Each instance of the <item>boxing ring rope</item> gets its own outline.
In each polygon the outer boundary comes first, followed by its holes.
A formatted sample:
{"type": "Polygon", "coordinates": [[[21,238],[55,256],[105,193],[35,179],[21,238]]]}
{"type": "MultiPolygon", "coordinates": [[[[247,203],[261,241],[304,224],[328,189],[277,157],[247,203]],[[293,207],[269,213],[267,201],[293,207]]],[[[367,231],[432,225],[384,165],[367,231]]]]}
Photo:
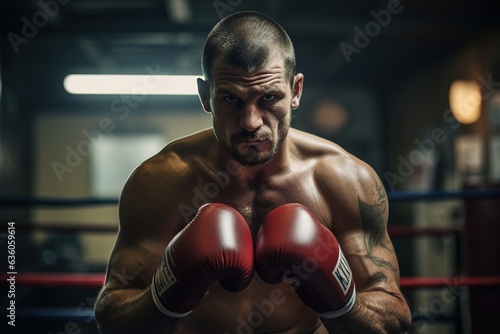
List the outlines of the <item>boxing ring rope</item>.
{"type": "MultiPolygon", "coordinates": [[[[119,227],[111,223],[107,223],[104,225],[87,225],[83,223],[72,223],[69,226],[62,223],[54,223],[46,222],[42,225],[34,224],[27,222],[16,222],[16,229],[19,231],[39,231],[50,232],[73,233],[79,232],[96,233],[116,233],[119,227]]],[[[428,235],[439,236],[454,235],[460,232],[461,228],[447,227],[424,227],[402,226],[388,226],[388,231],[391,236],[398,237],[405,237],[424,236],[428,235]]]]}
{"type": "MultiPolygon", "coordinates": [[[[98,273],[45,273],[28,272],[24,273],[19,273],[16,277],[16,285],[21,286],[44,287],[90,287],[100,289],[104,283],[105,275],[98,273]]],[[[463,287],[487,287],[500,288],[500,277],[488,276],[479,276],[475,277],[401,277],[400,284],[402,289],[440,288],[463,287]]],[[[69,321],[83,321],[90,322],[94,320],[93,309],[89,307],[28,307],[18,309],[17,314],[18,318],[69,321]]],[[[0,278],[1,285],[6,285],[7,281],[8,275],[2,274],[0,278]]],[[[441,320],[451,320],[454,318],[449,315],[440,315],[441,320]]]]}
{"type": "MultiPolygon", "coordinates": [[[[21,286],[65,287],[89,287],[100,288],[104,285],[105,275],[101,273],[49,273],[26,272],[22,273],[18,273],[16,277],[16,285],[21,286]]],[[[400,282],[401,289],[435,288],[448,287],[500,287],[500,277],[492,276],[460,276],[456,277],[401,277],[400,282]]],[[[2,274],[0,278],[2,285],[7,285],[7,279],[10,275],[2,274]]]]}
{"type": "MultiPolygon", "coordinates": [[[[465,199],[500,198],[500,189],[466,189],[462,190],[443,190],[421,191],[387,191],[388,200],[392,202],[401,201],[436,200],[465,199]]],[[[118,204],[118,199],[114,198],[76,198],[72,199],[64,198],[50,198],[22,197],[14,198],[0,197],[0,207],[8,206],[13,207],[39,206],[44,207],[60,207],[83,206],[108,205],[114,205],[118,204]]]]}
{"type": "Polygon", "coordinates": [[[0,207],[4,206],[15,207],[37,206],[40,207],[61,207],[84,206],[109,205],[114,205],[118,204],[118,199],[114,198],[93,198],[89,197],[85,198],[75,198],[71,199],[67,198],[49,198],[27,197],[20,197],[14,198],[0,197],[0,207]]]}
{"type": "MultiPolygon", "coordinates": [[[[100,289],[104,283],[105,275],[101,273],[56,273],[18,272],[16,276],[16,286],[25,287],[83,287],[100,289]]],[[[500,277],[490,276],[459,276],[455,277],[401,277],[400,282],[401,289],[444,288],[456,287],[493,288],[500,288],[500,277]]],[[[387,191],[388,200],[392,202],[428,200],[432,201],[464,199],[500,198],[500,189],[476,189],[472,190],[442,191],[387,191]]],[[[33,197],[13,198],[0,197],[0,207],[54,207],[61,208],[118,204],[118,199],[114,198],[37,198],[33,197]]],[[[89,307],[29,307],[17,309],[17,317],[29,319],[93,321],[93,309],[89,307]]],[[[61,223],[46,223],[42,225],[25,222],[16,222],[16,231],[44,231],[70,233],[83,232],[110,233],[117,233],[118,227],[111,224],[87,226],[81,223],[73,223],[69,226],[61,223]]],[[[396,237],[439,236],[458,235],[462,230],[458,228],[436,227],[388,226],[389,235],[396,237]]],[[[0,285],[7,285],[9,275],[0,273],[0,285]]],[[[444,315],[443,320],[451,320],[450,316],[444,315]]]]}
{"type": "Polygon", "coordinates": [[[468,189],[462,190],[443,190],[421,191],[388,191],[387,195],[390,202],[400,201],[435,200],[465,199],[500,198],[500,189],[476,189],[472,190],[468,189]]]}
{"type": "Polygon", "coordinates": [[[31,308],[19,309],[15,315],[20,318],[27,319],[55,320],[60,321],[79,321],[94,322],[94,310],[90,307],[71,308],[65,307],[52,307],[48,308],[36,307],[29,307],[31,308]]]}

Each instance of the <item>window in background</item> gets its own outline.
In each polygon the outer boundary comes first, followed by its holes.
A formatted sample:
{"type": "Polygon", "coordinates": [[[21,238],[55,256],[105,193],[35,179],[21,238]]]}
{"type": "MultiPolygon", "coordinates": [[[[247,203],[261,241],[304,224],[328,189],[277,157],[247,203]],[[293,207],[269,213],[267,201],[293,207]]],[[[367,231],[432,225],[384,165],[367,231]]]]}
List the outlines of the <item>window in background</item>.
{"type": "Polygon", "coordinates": [[[152,156],[162,149],[168,141],[162,134],[148,133],[146,134],[121,134],[104,136],[100,144],[95,146],[95,150],[91,156],[90,181],[91,195],[97,197],[118,197],[126,181],[135,168],[145,160],[152,156]]]}

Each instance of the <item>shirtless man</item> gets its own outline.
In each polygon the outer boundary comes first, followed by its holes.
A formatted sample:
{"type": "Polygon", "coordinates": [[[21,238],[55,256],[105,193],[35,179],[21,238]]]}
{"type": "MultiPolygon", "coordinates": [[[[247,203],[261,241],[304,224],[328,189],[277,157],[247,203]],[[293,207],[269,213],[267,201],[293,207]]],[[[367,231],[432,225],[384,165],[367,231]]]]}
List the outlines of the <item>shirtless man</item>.
{"type": "Polygon", "coordinates": [[[382,183],[370,167],[333,143],[290,127],[292,111],[299,106],[304,77],[296,72],[293,46],[287,34],[276,22],[259,13],[243,12],[231,15],[217,24],[209,35],[203,53],[203,69],[205,80],[198,80],[200,100],[205,111],[211,114],[214,127],[171,142],[162,151],[139,166],[125,185],[119,206],[120,228],[109,263],[106,280],[95,307],[95,315],[102,333],[239,333],[400,333],[407,330],[411,321],[409,308],[399,289],[399,271],[396,255],[386,230],[388,203],[382,183]]]}

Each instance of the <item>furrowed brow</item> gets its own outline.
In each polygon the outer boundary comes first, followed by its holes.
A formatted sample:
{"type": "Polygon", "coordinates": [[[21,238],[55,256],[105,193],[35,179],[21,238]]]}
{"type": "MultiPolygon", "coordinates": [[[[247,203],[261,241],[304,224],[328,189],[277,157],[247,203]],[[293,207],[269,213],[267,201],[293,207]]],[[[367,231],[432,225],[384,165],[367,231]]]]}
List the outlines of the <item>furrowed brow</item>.
{"type": "Polygon", "coordinates": [[[215,94],[218,95],[226,94],[231,95],[238,95],[238,93],[234,90],[230,89],[226,87],[219,87],[215,90],[215,94]]]}

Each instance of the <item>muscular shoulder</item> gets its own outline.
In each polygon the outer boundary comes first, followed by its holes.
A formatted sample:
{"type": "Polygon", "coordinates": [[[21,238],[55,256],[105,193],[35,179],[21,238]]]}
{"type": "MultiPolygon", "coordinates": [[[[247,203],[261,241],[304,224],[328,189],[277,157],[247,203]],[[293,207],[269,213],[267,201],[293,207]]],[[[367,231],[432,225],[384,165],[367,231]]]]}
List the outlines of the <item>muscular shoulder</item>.
{"type": "Polygon", "coordinates": [[[202,140],[206,133],[199,133],[172,142],[167,145],[158,153],[142,163],[130,176],[123,190],[120,201],[120,221],[122,225],[126,224],[130,225],[139,224],[159,225],[163,226],[168,225],[177,230],[180,225],[179,205],[184,200],[189,197],[192,189],[196,183],[196,160],[200,159],[199,152],[203,151],[206,141],[202,140]]]}
{"type": "Polygon", "coordinates": [[[314,170],[317,177],[321,179],[334,180],[336,183],[341,182],[345,182],[352,186],[360,185],[371,180],[375,173],[369,165],[356,157],[337,144],[311,134],[296,130],[291,132],[294,143],[297,152],[303,160],[309,160],[314,162],[314,170]]]}
{"type": "Polygon", "coordinates": [[[359,213],[359,202],[372,203],[379,202],[381,197],[385,197],[385,192],[382,184],[376,172],[365,162],[351,154],[340,146],[332,142],[304,132],[296,131],[294,133],[295,141],[299,151],[305,158],[313,161],[314,178],[317,186],[320,190],[329,206],[333,206],[332,210],[339,211],[339,208],[359,213]]]}

